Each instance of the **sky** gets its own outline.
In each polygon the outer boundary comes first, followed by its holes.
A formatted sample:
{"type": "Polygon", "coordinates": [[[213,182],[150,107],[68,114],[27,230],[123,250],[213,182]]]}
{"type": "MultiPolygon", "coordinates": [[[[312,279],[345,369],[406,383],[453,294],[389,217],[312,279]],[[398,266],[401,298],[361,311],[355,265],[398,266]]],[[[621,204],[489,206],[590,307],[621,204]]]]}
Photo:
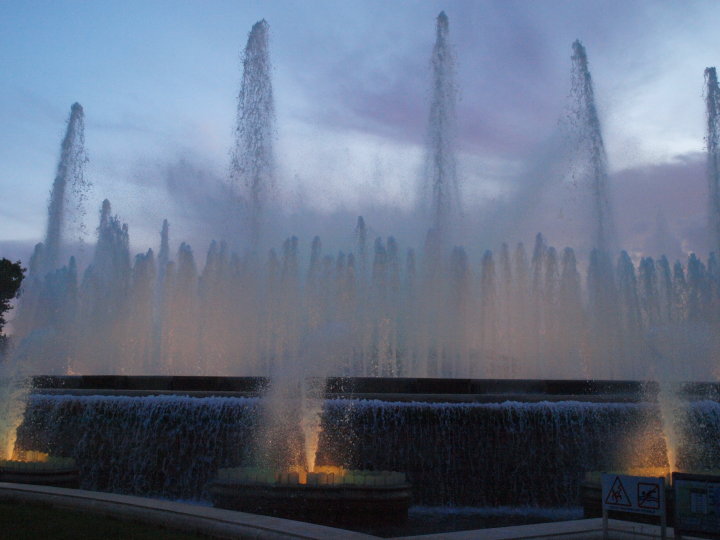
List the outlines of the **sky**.
{"type": "Polygon", "coordinates": [[[373,233],[411,238],[419,227],[415,218],[430,101],[430,60],[437,14],[443,9],[449,17],[459,93],[457,150],[466,238],[484,250],[502,242],[528,241],[540,229],[557,245],[582,243],[582,214],[572,203],[582,196],[557,175],[557,126],[569,106],[571,42],[579,38],[587,49],[610,168],[610,186],[622,246],[634,254],[707,252],[704,136],[703,69],[720,63],[720,3],[713,1],[516,1],[512,0],[384,1],[62,1],[2,0],[0,12],[0,256],[22,257],[43,237],[49,193],[71,104],[77,101],[85,108],[86,175],[93,185],[87,205],[87,242],[92,242],[101,200],[109,198],[117,215],[128,224],[134,251],[155,247],[163,218],[170,219],[172,240],[203,242],[224,233],[216,209],[227,202],[227,184],[241,72],[241,56],[251,25],[263,18],[269,22],[276,113],[277,201],[281,211],[276,238],[298,234],[307,245],[314,234],[350,239],[357,214],[365,215],[373,233]]]}

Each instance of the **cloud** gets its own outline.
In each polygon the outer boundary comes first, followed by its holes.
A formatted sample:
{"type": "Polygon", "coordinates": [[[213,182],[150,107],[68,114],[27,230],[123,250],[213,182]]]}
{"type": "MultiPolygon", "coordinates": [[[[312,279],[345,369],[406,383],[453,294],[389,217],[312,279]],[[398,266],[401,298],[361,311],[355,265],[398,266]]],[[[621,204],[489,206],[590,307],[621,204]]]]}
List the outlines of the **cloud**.
{"type": "MultiPolygon", "coordinates": [[[[538,189],[552,181],[556,150],[544,147],[563,112],[569,88],[570,43],[578,37],[587,47],[611,165],[619,170],[612,180],[618,196],[618,221],[633,249],[643,250],[661,207],[669,230],[688,248],[702,245],[704,203],[681,204],[672,178],[701,178],[696,192],[703,192],[702,158],[668,163],[668,156],[702,148],[702,68],[713,63],[720,39],[713,22],[720,8],[708,3],[679,4],[545,2],[452,0],[441,2],[282,2],[251,4],[189,5],[170,11],[138,4],[134,18],[123,15],[109,34],[98,33],[91,16],[111,21],[116,8],[96,7],[89,13],[72,9],[71,21],[62,5],[42,13],[43,27],[10,28],[0,39],[11,53],[14,87],[2,94],[6,121],[0,130],[2,179],[17,195],[6,207],[36,208],[41,223],[67,107],[75,96],[87,107],[89,168],[99,198],[110,197],[116,210],[130,223],[132,236],[155,242],[162,217],[178,215],[173,231],[181,233],[181,222],[197,220],[203,236],[219,235],[227,195],[222,186],[235,115],[234,100],[240,78],[238,56],[252,22],[265,16],[271,25],[271,50],[278,115],[278,160],[286,190],[305,191],[309,214],[356,213],[367,207],[410,207],[407,196],[421,169],[430,94],[430,55],[435,35],[435,18],[441,9],[447,11],[456,58],[460,101],[458,107],[458,143],[471,211],[489,194],[496,198],[482,210],[486,216],[506,216],[479,230],[489,238],[512,237],[508,230],[536,229],[526,223],[532,208],[538,224],[555,223],[559,235],[581,237],[579,223],[568,218],[575,193],[561,185],[558,193],[538,189]],[[570,199],[547,212],[541,203],[570,199]],[[161,31],[153,23],[160,14],[168,20],[161,31]],[[27,89],[33,90],[32,98],[17,99],[27,89]],[[64,38],[63,55],[54,44],[64,38]],[[54,73],[52,86],[42,78],[54,73]],[[540,202],[531,194],[545,192],[540,202]],[[625,200],[642,202],[626,207],[625,200]]],[[[28,238],[30,226],[14,222],[3,230],[5,237],[28,238]]]]}
{"type": "Polygon", "coordinates": [[[629,250],[654,256],[672,246],[674,242],[679,242],[681,253],[675,245],[674,252],[666,253],[669,258],[679,258],[690,252],[695,252],[704,257],[708,252],[707,223],[708,195],[706,179],[706,155],[698,152],[679,156],[672,162],[622,170],[612,177],[617,219],[624,247],[629,250]],[[667,227],[667,238],[658,237],[658,227],[667,227]]]}
{"type": "Polygon", "coordinates": [[[29,263],[29,260],[34,248],[36,242],[27,241],[0,240],[0,258],[5,258],[14,261],[20,260],[26,268],[29,263]]]}

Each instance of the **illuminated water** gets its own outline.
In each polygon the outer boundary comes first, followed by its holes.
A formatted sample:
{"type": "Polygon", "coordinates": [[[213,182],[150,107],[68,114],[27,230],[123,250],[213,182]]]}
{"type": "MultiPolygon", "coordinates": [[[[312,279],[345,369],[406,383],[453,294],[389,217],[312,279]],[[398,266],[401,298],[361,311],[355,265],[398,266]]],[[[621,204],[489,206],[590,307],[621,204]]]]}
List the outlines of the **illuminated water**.
{"type": "MultiPolygon", "coordinates": [[[[533,245],[455,246],[453,232],[462,220],[461,183],[456,166],[454,61],[448,17],[441,13],[436,22],[436,41],[431,55],[432,83],[424,182],[427,193],[424,245],[406,245],[398,237],[371,237],[372,224],[359,217],[343,251],[324,250],[322,239],[305,230],[294,231],[281,246],[268,246],[264,232],[273,219],[269,204],[275,180],[274,111],[267,22],[261,20],[250,32],[245,50],[234,147],[229,174],[237,189],[237,211],[245,225],[229,235],[242,237],[245,249],[234,253],[223,240],[212,241],[202,255],[172,235],[170,224],[158,222],[159,244],[136,256],[130,253],[130,228],[114,215],[109,200],[102,203],[92,261],[82,269],[72,257],[66,264],[58,258],[69,241],[67,188],[82,194],[84,153],[83,110],[77,103],[72,108],[51,199],[46,240],[36,249],[15,324],[15,353],[5,364],[17,380],[28,373],[264,375],[272,381],[261,411],[253,401],[252,447],[241,447],[263,463],[311,463],[323,455],[320,390],[306,386],[308,378],[332,375],[497,378],[629,379],[663,381],[660,427],[674,453],[688,432],[674,433],[677,417],[673,384],[684,380],[715,380],[720,349],[720,268],[715,254],[705,258],[694,255],[674,263],[658,253],[656,257],[627,254],[614,230],[606,156],[586,52],[578,40],[572,45],[571,136],[574,150],[572,173],[592,210],[587,219],[592,233],[581,247],[554,246],[539,233],[533,245]]],[[[107,462],[91,481],[108,489],[165,493],[177,488],[179,497],[195,496],[182,471],[172,469],[159,488],[148,474],[135,473],[123,481],[108,473],[107,462]]],[[[533,425],[533,430],[567,424],[559,438],[566,445],[583,411],[592,418],[607,406],[568,405],[548,411],[549,424],[533,425]]],[[[717,80],[708,71],[708,144],[711,191],[717,176],[715,154],[717,80]]],[[[177,455],[191,455],[185,444],[189,433],[182,428],[165,436],[171,445],[151,463],[160,470],[177,455]]],[[[129,420],[148,428],[175,414],[169,407],[129,420]]],[[[4,424],[15,426],[23,414],[17,400],[5,400],[4,424]]],[[[198,479],[220,461],[247,460],[239,453],[196,464],[198,479]]],[[[547,466],[568,466],[571,485],[582,467],[565,463],[565,457],[549,455],[547,466]]],[[[508,407],[523,427],[533,406],[508,407]]],[[[458,440],[450,447],[459,454],[474,451],[476,442],[458,440]]],[[[441,499],[464,505],[461,496],[442,495],[441,499]]],[[[601,441],[592,439],[586,451],[596,452],[601,441]]],[[[101,439],[86,442],[91,448],[105,448],[101,439]]],[[[515,491],[522,503],[526,487],[518,485],[515,491]]],[[[385,406],[377,408],[380,419],[390,414],[385,406]]],[[[510,471],[500,470],[497,477],[509,481],[510,471]]],[[[451,452],[444,457],[450,464],[459,458],[451,452]]],[[[7,393],[23,397],[16,384],[7,393]]],[[[122,402],[130,411],[142,403],[122,402]]],[[[229,426],[220,425],[209,440],[229,426]]],[[[140,456],[130,467],[143,467],[140,456]]],[[[508,433],[525,432],[513,426],[508,433]]],[[[379,424],[371,423],[373,437],[379,424]]]]}
{"type": "MultiPolygon", "coordinates": [[[[377,401],[329,400],[324,402],[317,460],[319,465],[333,464],[352,469],[393,470],[405,471],[414,489],[414,504],[488,507],[508,506],[570,507],[579,505],[580,482],[586,472],[663,465],[665,455],[658,409],[649,404],[562,402],[473,404],[401,403],[377,401]]],[[[205,499],[204,487],[219,468],[253,464],[256,434],[262,429],[262,399],[234,397],[193,398],[180,396],[98,396],[34,395],[30,401],[27,420],[18,433],[24,447],[72,457],[77,461],[83,488],[177,499],[205,499]]],[[[720,433],[720,405],[714,401],[697,401],[688,408],[689,420],[683,424],[683,462],[692,466],[720,467],[715,441],[720,433]]]]}

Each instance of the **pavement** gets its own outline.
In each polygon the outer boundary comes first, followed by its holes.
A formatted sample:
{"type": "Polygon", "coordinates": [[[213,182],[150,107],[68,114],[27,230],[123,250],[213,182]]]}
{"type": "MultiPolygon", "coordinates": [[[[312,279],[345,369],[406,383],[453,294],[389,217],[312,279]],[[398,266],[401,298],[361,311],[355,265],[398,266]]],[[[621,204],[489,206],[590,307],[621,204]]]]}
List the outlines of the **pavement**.
{"type": "MultiPolygon", "coordinates": [[[[125,495],[46,486],[0,482],[0,501],[13,501],[40,504],[109,516],[117,519],[151,524],[174,530],[199,534],[213,538],[267,540],[316,539],[367,540],[379,537],[332,527],[274,517],[246,513],[178,502],[125,495]]],[[[603,539],[602,518],[569,521],[403,537],[402,540],[485,540],[560,539],[568,540],[603,539]]],[[[609,520],[609,539],[614,540],[660,538],[660,526],[613,520],[609,520]]],[[[674,538],[673,529],[668,527],[668,538],[674,538]]]]}

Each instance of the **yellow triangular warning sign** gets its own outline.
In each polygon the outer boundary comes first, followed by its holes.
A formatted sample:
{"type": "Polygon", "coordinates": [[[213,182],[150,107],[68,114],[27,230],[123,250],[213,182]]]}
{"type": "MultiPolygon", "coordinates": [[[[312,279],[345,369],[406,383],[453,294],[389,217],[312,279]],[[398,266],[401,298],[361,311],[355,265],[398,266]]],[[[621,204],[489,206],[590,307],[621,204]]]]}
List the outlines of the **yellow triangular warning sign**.
{"type": "Polygon", "coordinates": [[[632,503],[618,475],[616,477],[611,487],[605,500],[605,504],[625,507],[632,507],[632,503]]]}

